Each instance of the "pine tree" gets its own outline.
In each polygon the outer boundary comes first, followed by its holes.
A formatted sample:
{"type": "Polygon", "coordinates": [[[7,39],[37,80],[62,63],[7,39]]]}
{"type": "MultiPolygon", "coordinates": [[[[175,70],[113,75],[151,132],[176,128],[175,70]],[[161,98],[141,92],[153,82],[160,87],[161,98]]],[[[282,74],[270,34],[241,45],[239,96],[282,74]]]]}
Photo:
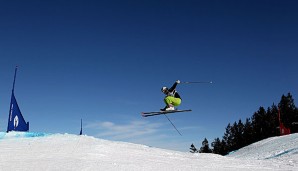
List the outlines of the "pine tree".
{"type": "Polygon", "coordinates": [[[244,140],[243,138],[244,126],[241,120],[240,119],[236,125],[235,123],[235,149],[237,150],[243,147],[244,147],[244,140]]]}
{"type": "Polygon", "coordinates": [[[292,97],[292,96],[289,92],[287,96],[283,95],[282,94],[281,100],[278,106],[280,106],[279,107],[281,114],[281,120],[285,126],[285,127],[295,130],[292,128],[295,128],[293,124],[292,123],[298,122],[298,119],[297,108],[295,107],[294,100],[292,97]]]}
{"type": "Polygon", "coordinates": [[[231,127],[230,122],[226,128],[226,132],[225,132],[223,137],[223,141],[225,145],[225,149],[228,151],[230,151],[230,150],[232,146],[232,141],[233,139],[231,131],[231,127]]]}
{"type": "Polygon", "coordinates": [[[291,129],[292,133],[297,133],[298,131],[298,108],[296,108],[295,112],[294,121],[292,123],[292,131],[291,129]]]}
{"type": "Polygon", "coordinates": [[[254,115],[252,117],[253,133],[253,135],[255,139],[255,141],[259,141],[265,138],[263,127],[264,127],[264,123],[263,123],[265,118],[266,112],[264,108],[265,107],[260,107],[258,111],[254,113],[254,115]]]}
{"type": "Polygon", "coordinates": [[[194,145],[192,143],[190,149],[191,151],[189,152],[194,153],[198,153],[198,151],[194,145]]]}
{"type": "Polygon", "coordinates": [[[273,104],[272,106],[267,109],[266,123],[268,124],[267,127],[267,131],[266,129],[267,135],[267,137],[271,137],[274,136],[279,135],[279,131],[278,128],[279,124],[278,115],[278,108],[277,106],[273,104]]]}
{"type": "Polygon", "coordinates": [[[202,141],[202,146],[199,151],[201,153],[210,153],[213,151],[209,148],[209,144],[207,139],[205,138],[203,142],[202,141]]]}
{"type": "Polygon", "coordinates": [[[253,131],[253,127],[250,119],[248,118],[247,117],[245,124],[244,123],[243,134],[244,146],[248,145],[254,142],[253,131]]]}
{"type": "Polygon", "coordinates": [[[235,121],[234,123],[231,127],[231,135],[230,139],[231,139],[229,146],[230,144],[230,151],[233,151],[238,149],[237,144],[237,137],[238,139],[237,134],[237,124],[235,121]]]}
{"type": "Polygon", "coordinates": [[[227,154],[226,147],[225,148],[225,143],[218,138],[216,138],[211,144],[211,145],[213,148],[212,153],[216,154],[225,155],[227,154]]]}

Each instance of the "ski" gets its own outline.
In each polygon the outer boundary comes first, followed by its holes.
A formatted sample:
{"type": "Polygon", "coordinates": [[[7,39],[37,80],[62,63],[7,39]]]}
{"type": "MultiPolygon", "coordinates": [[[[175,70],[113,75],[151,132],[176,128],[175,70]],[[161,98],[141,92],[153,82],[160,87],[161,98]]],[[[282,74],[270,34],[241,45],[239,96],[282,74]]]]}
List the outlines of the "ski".
{"type": "Polygon", "coordinates": [[[181,112],[188,112],[193,111],[189,109],[187,110],[178,110],[164,111],[149,112],[142,112],[142,116],[145,117],[153,116],[165,114],[169,114],[181,112]]]}

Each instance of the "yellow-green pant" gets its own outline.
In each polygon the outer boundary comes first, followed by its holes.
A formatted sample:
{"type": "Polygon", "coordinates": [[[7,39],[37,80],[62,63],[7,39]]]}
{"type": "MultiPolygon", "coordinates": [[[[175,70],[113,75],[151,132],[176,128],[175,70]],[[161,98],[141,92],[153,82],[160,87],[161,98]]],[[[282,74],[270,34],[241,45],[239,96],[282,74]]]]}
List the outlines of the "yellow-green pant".
{"type": "Polygon", "coordinates": [[[176,98],[172,96],[168,96],[166,97],[165,97],[164,101],[168,107],[170,104],[174,106],[179,106],[181,103],[181,99],[180,98],[176,98]]]}

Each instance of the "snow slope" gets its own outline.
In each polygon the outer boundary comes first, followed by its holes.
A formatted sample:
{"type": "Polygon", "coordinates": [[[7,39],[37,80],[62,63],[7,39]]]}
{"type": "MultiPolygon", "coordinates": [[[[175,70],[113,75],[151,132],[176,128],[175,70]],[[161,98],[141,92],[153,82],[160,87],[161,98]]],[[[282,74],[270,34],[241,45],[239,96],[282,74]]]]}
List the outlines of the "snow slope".
{"type": "Polygon", "coordinates": [[[297,141],[298,134],[287,136],[268,139],[242,149],[227,157],[213,154],[193,154],[155,148],[142,145],[120,142],[109,141],[87,136],[82,136],[66,134],[23,133],[12,132],[10,133],[0,133],[0,170],[6,171],[17,170],[39,171],[54,170],[127,170],[134,170],[138,171],[143,170],[167,170],[171,171],[176,170],[230,170],[285,170],[298,170],[297,141]],[[285,139],[291,142],[281,145],[277,145],[285,139]],[[267,151],[275,149],[273,152],[267,151]],[[257,150],[258,147],[263,150],[257,150]]]}
{"type": "Polygon", "coordinates": [[[255,143],[241,149],[227,156],[242,159],[252,160],[256,159],[261,160],[268,160],[281,165],[287,165],[292,166],[296,168],[298,167],[298,132],[297,134],[293,134],[284,136],[276,137],[269,138],[255,143]]]}

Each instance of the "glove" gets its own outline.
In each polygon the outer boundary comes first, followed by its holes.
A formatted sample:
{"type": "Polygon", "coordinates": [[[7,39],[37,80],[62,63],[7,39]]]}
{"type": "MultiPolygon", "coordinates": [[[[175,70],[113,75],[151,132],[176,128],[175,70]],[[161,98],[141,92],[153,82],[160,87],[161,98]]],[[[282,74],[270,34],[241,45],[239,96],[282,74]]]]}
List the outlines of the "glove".
{"type": "Polygon", "coordinates": [[[176,83],[179,84],[180,84],[180,80],[177,80],[176,83]]]}

